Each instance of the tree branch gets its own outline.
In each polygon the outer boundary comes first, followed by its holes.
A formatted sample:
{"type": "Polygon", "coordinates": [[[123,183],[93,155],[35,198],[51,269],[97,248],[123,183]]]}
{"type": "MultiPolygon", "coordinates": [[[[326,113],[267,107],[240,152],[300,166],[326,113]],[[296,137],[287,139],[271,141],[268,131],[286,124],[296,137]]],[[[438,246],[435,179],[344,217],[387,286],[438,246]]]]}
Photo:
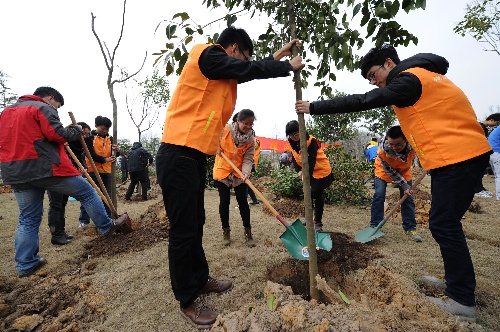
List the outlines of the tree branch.
{"type": "Polygon", "coordinates": [[[122,83],[133,77],[139,73],[142,70],[145,63],[145,61],[147,57],[147,51],[145,57],[143,60],[143,62],[139,70],[137,71],[133,74],[129,76],[122,79],[116,80],[114,80],[110,83],[112,84],[117,83],[122,83]]]}
{"type": "Polygon", "coordinates": [[[126,4],[126,0],[124,0],[123,6],[122,21],[121,29],[119,38],[117,43],[113,51],[113,56],[112,54],[111,61],[113,61],[114,60],[115,54],[120,43],[123,35],[124,25],[125,18],[126,4]]]}
{"type": "Polygon", "coordinates": [[[91,25],[92,31],[98,42],[102,54],[104,58],[107,69],[110,70],[110,66],[108,60],[104,51],[104,49],[99,37],[98,36],[95,30],[95,20],[96,16],[91,12],[91,25]]]}

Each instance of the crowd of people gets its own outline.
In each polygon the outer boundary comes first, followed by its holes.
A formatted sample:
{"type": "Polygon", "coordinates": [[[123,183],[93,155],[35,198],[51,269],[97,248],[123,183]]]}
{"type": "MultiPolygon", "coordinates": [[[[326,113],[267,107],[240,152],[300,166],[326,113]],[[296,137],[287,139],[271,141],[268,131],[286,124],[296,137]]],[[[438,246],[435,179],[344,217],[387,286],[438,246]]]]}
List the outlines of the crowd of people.
{"type": "MultiPolygon", "coordinates": [[[[429,297],[446,312],[475,320],[475,273],[461,221],[474,196],[487,197],[488,193],[480,181],[489,162],[495,175],[496,199],[500,201],[500,129],[493,130],[489,137],[487,127],[499,125],[500,114],[493,114],[479,124],[473,109],[464,93],[445,76],[449,65],[443,57],[432,54],[419,54],[401,61],[394,47],[386,44],[369,50],[361,62],[361,75],[378,88],[365,93],[312,102],[298,100],[294,112],[316,115],[356,112],[392,105],[400,124],[389,129],[379,142],[375,137],[365,146],[366,160],[374,166],[370,227],[376,227],[383,219],[387,185],[391,183],[399,189],[400,197],[409,196],[402,205],[402,226],[404,234],[414,242],[423,242],[417,230],[412,183],[415,158],[431,176],[432,202],[429,218],[429,230],[440,248],[443,261],[444,280],[424,275],[423,282],[445,292],[447,299],[429,297]]],[[[258,61],[250,61],[255,47],[246,30],[229,27],[222,32],[215,44],[199,44],[193,47],[180,76],[167,111],[161,144],[155,157],[157,179],[170,224],[168,247],[170,281],[181,315],[196,328],[209,328],[216,320],[217,312],[198,303],[200,294],[228,292],[234,282],[215,279],[211,274],[203,246],[205,218],[204,190],[206,181],[206,156],[216,154],[212,175],[219,195],[219,212],[222,229],[222,245],[231,245],[229,216],[230,190],[234,189],[243,226],[246,246],[254,248],[248,194],[252,204],[260,203],[246,183],[257,167],[260,147],[253,128],[256,115],[252,110],[242,109],[233,118],[238,84],[253,80],[287,76],[303,67],[300,55],[283,61],[300,42],[295,38],[270,56],[258,61]],[[236,172],[225,156],[243,173],[236,172]]],[[[65,232],[65,207],[70,195],[81,202],[79,225],[84,228],[93,220],[100,234],[110,236],[124,225],[127,215],[123,214],[113,219],[109,208],[82,174],[87,172],[94,183],[101,179],[107,192],[111,191],[111,169],[121,151],[108,132],[113,123],[104,116],[96,116],[94,131],[84,122],[64,127],[59,118],[57,110],[65,104],[62,95],[54,88],[40,87],[33,94],[20,97],[17,103],[4,109],[0,118],[0,159],[3,182],[12,186],[20,211],[19,222],[15,235],[15,263],[19,277],[29,277],[47,262],[39,254],[38,230],[42,220],[44,192],[48,192],[50,203],[48,218],[53,244],[63,245],[71,242],[74,236],[65,232]],[[80,161],[69,159],[67,146],[80,161]]],[[[292,150],[279,157],[280,167],[292,167],[302,180],[304,161],[309,167],[315,231],[323,232],[324,192],[334,181],[331,165],[317,138],[306,132],[307,162],[301,159],[299,123],[293,119],[284,129],[292,150]]],[[[147,192],[150,187],[148,169],[153,163],[153,156],[137,141],[121,158],[122,183],[131,180],[124,198],[130,200],[136,186],[140,182],[142,200],[148,200],[147,192]]]]}

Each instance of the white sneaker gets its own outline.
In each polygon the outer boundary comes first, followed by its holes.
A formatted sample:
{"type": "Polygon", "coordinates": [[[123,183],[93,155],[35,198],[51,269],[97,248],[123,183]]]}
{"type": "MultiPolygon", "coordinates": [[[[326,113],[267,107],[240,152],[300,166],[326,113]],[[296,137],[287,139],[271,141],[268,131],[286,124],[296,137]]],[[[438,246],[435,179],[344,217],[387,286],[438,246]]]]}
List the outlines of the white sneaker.
{"type": "Polygon", "coordinates": [[[492,198],[494,196],[491,193],[485,190],[482,191],[475,194],[476,197],[488,198],[492,198]]]}
{"type": "Polygon", "coordinates": [[[430,288],[435,291],[442,293],[444,293],[444,292],[446,288],[446,283],[444,279],[440,279],[433,276],[425,275],[426,276],[422,276],[421,280],[423,285],[428,288],[430,288]]]}
{"type": "Polygon", "coordinates": [[[476,310],[475,306],[466,306],[461,304],[450,298],[443,299],[439,298],[431,297],[427,296],[426,298],[430,301],[434,303],[443,310],[449,313],[460,317],[468,321],[476,322],[476,310]]]}

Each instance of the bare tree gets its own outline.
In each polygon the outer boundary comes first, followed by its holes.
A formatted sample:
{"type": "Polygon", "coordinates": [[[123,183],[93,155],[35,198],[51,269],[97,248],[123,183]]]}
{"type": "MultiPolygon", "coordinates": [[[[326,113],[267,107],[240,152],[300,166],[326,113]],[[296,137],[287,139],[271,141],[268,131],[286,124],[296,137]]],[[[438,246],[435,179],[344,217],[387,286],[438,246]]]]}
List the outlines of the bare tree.
{"type": "MultiPolygon", "coordinates": [[[[107,85],[113,109],[113,121],[114,125],[113,130],[113,144],[116,144],[118,123],[117,118],[117,104],[114,91],[114,83],[122,83],[138,74],[143,68],[147,55],[147,51],[140,69],[133,74],[119,79],[113,79],[113,74],[115,67],[115,56],[123,35],[125,20],[126,4],[126,0],[124,0],[123,5],[122,23],[119,38],[111,54],[106,44],[101,41],[95,30],[95,21],[96,17],[91,11],[91,25],[92,31],[97,40],[105,62],[106,67],[108,71],[107,81],[107,85]]],[[[111,188],[116,188],[116,166],[113,162],[112,167],[111,188]]],[[[112,189],[111,196],[112,201],[116,208],[117,201],[116,196],[116,191],[112,189]]]]}
{"type": "MultiPolygon", "coordinates": [[[[151,77],[147,77],[144,81],[140,82],[134,81],[136,85],[141,89],[138,95],[129,102],[129,96],[128,91],[125,96],[127,111],[133,123],[137,130],[138,136],[138,141],[141,142],[142,133],[152,128],[153,125],[157,122],[159,115],[159,110],[167,105],[170,98],[170,94],[168,82],[163,75],[159,75],[156,70],[151,77]],[[137,103],[141,105],[137,108],[136,107],[137,103]],[[136,111],[140,108],[140,112],[136,111]]],[[[123,71],[123,75],[127,74],[123,71]]]]}

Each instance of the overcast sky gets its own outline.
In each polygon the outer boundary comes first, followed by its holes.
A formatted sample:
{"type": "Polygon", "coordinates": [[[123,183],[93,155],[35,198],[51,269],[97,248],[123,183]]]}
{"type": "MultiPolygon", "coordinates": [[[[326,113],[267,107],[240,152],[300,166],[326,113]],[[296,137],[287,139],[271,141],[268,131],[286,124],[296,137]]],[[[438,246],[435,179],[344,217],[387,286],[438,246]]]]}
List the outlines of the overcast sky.
{"type": "MultiPolygon", "coordinates": [[[[107,72],[101,52],[91,30],[91,11],[96,15],[96,32],[111,50],[115,46],[119,36],[122,8],[122,0],[88,0],[84,1],[44,0],[2,0],[0,4],[2,40],[0,59],[0,69],[11,77],[7,85],[18,95],[31,94],[38,86],[49,85],[57,89],[64,95],[65,105],[59,112],[63,123],[70,123],[67,111],[72,111],[78,121],[86,121],[92,128],[94,119],[98,114],[112,118],[112,108],[106,85],[107,72]]],[[[480,121],[490,114],[490,107],[500,105],[499,91],[500,57],[496,53],[483,51],[480,44],[470,36],[462,37],[455,34],[452,29],[463,17],[468,0],[443,0],[439,1],[427,1],[427,9],[398,14],[397,20],[404,28],[416,35],[419,39],[418,45],[397,49],[401,59],[423,52],[435,53],[445,57],[451,63],[447,76],[467,94],[480,121]]],[[[170,19],[176,12],[185,11],[191,13],[196,22],[202,25],[220,16],[220,12],[209,12],[200,0],[168,1],[142,0],[128,0],[124,35],[116,56],[116,64],[132,72],[139,68],[147,50],[149,56],[141,76],[151,75],[154,57],[150,55],[163,47],[166,41],[163,24],[155,35],[154,30],[161,20],[170,19]]],[[[290,77],[249,82],[239,86],[236,109],[249,108],[256,112],[255,132],[260,136],[284,138],[285,123],[296,118],[294,111],[295,92],[290,77]]],[[[337,76],[337,81],[332,83],[332,88],[347,93],[364,93],[372,88],[358,71],[342,73],[333,69],[337,76]]],[[[137,141],[137,135],[126,111],[123,86],[117,85],[116,89],[119,106],[118,137],[137,141]]],[[[250,20],[241,17],[234,25],[246,29],[253,39],[265,31],[267,25],[257,18],[250,20]]],[[[303,100],[317,100],[319,91],[311,88],[303,91],[303,100]]],[[[160,135],[166,113],[162,109],[159,122],[151,132],[160,135]]],[[[368,40],[358,54],[363,56],[373,45],[368,40]]],[[[225,26],[221,23],[213,26],[210,34],[221,31],[225,26]]],[[[172,93],[175,85],[176,78],[169,78],[172,93]]]]}

